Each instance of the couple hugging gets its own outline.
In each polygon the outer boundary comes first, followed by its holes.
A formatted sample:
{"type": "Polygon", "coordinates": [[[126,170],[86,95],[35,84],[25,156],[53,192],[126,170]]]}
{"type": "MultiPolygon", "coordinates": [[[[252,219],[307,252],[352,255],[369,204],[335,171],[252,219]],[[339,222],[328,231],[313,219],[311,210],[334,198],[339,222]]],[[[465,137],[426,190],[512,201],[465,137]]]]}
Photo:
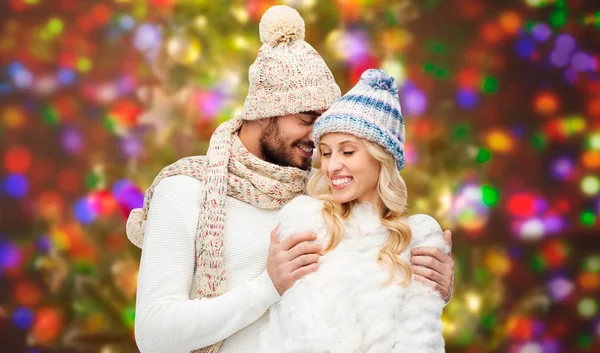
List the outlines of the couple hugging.
{"type": "Polygon", "coordinates": [[[211,138],[207,156],[186,157],[163,169],[147,191],[143,208],[132,211],[127,223],[128,238],[142,249],[136,302],[135,339],[142,353],[163,352],[445,352],[440,314],[450,298],[454,271],[450,253],[451,233],[442,231],[437,221],[426,215],[408,215],[407,190],[400,173],[404,166],[404,125],[396,82],[384,70],[365,70],[356,86],[342,97],[333,75],[318,53],[304,39],[305,24],[297,11],[287,6],[274,6],[264,14],[260,24],[261,50],[249,71],[250,89],[240,115],[220,125],[211,138]],[[321,168],[312,171],[312,155],[316,152],[321,168]]]}

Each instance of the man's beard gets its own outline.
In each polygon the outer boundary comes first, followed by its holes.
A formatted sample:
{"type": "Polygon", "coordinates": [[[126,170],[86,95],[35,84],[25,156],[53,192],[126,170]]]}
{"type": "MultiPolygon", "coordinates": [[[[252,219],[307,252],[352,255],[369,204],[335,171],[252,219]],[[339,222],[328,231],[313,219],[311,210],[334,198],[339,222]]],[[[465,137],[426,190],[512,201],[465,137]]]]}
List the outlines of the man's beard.
{"type": "Polygon", "coordinates": [[[298,163],[297,151],[295,150],[297,146],[303,146],[313,148],[314,144],[310,141],[297,141],[288,146],[281,138],[281,136],[277,122],[277,118],[272,118],[272,120],[262,133],[260,139],[261,154],[266,161],[275,164],[286,167],[293,167],[308,171],[312,166],[312,158],[302,158],[302,162],[298,163]]]}

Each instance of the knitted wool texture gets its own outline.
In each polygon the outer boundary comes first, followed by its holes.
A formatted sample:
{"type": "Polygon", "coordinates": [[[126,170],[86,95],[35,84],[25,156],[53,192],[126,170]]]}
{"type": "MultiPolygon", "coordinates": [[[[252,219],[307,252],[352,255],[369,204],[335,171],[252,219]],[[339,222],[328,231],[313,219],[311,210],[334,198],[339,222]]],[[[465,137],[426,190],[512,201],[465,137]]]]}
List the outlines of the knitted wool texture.
{"type": "MultiPolygon", "coordinates": [[[[155,179],[146,193],[143,208],[133,210],[128,219],[126,229],[128,238],[138,247],[142,247],[148,210],[156,186],[165,178],[176,175],[185,175],[197,178],[203,182],[203,191],[204,197],[202,211],[198,218],[196,237],[196,265],[192,292],[196,298],[213,298],[226,292],[226,278],[223,255],[223,240],[226,214],[225,209],[226,196],[230,196],[262,209],[278,209],[304,191],[309,172],[291,167],[284,167],[269,163],[255,156],[244,147],[237,133],[242,124],[242,119],[233,119],[219,126],[211,138],[210,145],[207,155],[184,158],[164,168],[155,179]]],[[[198,350],[194,352],[218,352],[223,342],[219,342],[214,345],[198,350]]]]}
{"type": "Polygon", "coordinates": [[[321,137],[327,133],[347,133],[376,143],[382,146],[394,156],[398,170],[403,169],[405,159],[404,154],[405,131],[397,85],[394,79],[383,70],[369,69],[363,73],[357,85],[333,105],[316,121],[313,131],[313,139],[317,147],[321,137]]]}
{"type": "Polygon", "coordinates": [[[256,60],[249,68],[249,90],[240,117],[245,120],[255,120],[264,118],[294,114],[307,111],[324,110],[331,106],[341,96],[341,92],[331,72],[319,54],[311,45],[304,41],[305,27],[303,19],[296,10],[284,5],[270,7],[262,17],[260,24],[260,39],[263,44],[260,49],[256,60]]]}

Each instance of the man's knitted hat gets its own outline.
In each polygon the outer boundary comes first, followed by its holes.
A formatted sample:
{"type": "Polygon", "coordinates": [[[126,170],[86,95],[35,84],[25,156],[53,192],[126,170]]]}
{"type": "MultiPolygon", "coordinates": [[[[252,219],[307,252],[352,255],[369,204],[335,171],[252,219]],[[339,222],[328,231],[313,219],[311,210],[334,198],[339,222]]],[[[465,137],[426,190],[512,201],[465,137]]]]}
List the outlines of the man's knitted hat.
{"type": "Polygon", "coordinates": [[[324,134],[336,132],[352,134],[357,137],[374,142],[382,146],[394,156],[398,170],[402,170],[405,161],[404,154],[405,131],[397,85],[394,79],[383,70],[369,69],[363,73],[357,85],[333,105],[316,121],[313,131],[314,144],[318,146],[319,140],[324,134]]]}
{"type": "Polygon", "coordinates": [[[240,116],[243,120],[254,120],[316,110],[324,110],[328,108],[341,96],[341,92],[330,70],[315,49],[304,41],[305,29],[304,21],[298,12],[294,9],[284,5],[270,7],[262,17],[259,27],[261,41],[263,44],[259,51],[256,61],[249,68],[249,91],[240,116]]]}

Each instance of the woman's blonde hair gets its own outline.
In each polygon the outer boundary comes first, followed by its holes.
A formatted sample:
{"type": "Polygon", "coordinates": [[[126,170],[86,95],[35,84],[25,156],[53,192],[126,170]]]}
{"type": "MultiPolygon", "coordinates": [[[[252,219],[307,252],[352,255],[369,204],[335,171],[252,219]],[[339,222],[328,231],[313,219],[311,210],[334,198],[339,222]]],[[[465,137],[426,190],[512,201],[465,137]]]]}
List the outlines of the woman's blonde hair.
{"type": "MultiPolygon", "coordinates": [[[[389,270],[389,279],[386,283],[387,286],[392,282],[397,270],[401,272],[403,279],[399,284],[406,285],[410,280],[412,274],[409,264],[401,260],[399,256],[410,244],[412,234],[409,225],[403,218],[408,214],[407,203],[407,191],[406,184],[399,174],[394,157],[380,145],[367,140],[362,140],[369,154],[379,162],[381,167],[377,185],[379,196],[381,200],[381,205],[379,212],[381,222],[388,230],[388,241],[380,251],[378,261],[387,265],[389,270]]],[[[344,220],[347,220],[356,201],[339,204],[333,200],[330,185],[324,173],[319,168],[308,181],[307,190],[309,195],[320,200],[324,201],[323,216],[326,222],[328,233],[330,237],[329,243],[321,253],[325,254],[334,249],[341,241],[344,235],[344,220]]]]}

